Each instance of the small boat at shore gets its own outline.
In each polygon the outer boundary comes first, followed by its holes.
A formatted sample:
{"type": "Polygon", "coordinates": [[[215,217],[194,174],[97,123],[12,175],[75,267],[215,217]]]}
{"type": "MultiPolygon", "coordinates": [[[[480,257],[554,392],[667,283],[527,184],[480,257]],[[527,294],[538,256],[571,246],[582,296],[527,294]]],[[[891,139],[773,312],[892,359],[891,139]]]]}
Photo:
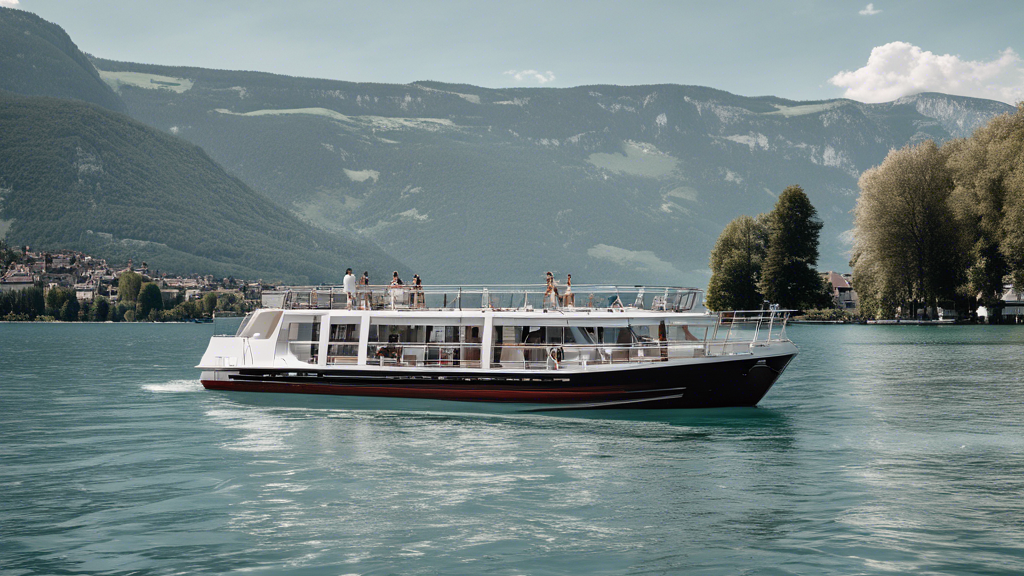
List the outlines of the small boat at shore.
{"type": "Polygon", "coordinates": [[[545,285],[408,287],[362,286],[351,303],[339,287],[298,287],[264,295],[277,301],[277,307],[260,309],[246,316],[234,335],[213,336],[199,365],[203,387],[213,390],[318,394],[526,404],[530,410],[568,410],[610,408],[681,408],[754,406],[763,398],[799,350],[784,334],[790,311],[768,310],[707,313],[701,305],[702,291],[693,288],[590,285],[573,286],[575,293],[558,297],[545,294],[545,285]]]}

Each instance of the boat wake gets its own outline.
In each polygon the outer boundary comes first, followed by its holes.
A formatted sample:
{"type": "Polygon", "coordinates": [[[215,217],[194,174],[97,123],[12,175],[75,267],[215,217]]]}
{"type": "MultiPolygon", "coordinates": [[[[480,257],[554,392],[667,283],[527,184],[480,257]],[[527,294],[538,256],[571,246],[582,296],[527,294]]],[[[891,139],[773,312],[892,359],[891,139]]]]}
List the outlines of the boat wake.
{"type": "Polygon", "coordinates": [[[204,390],[200,380],[173,380],[168,382],[149,384],[143,385],[143,388],[148,391],[158,393],[173,393],[196,392],[204,390]]]}

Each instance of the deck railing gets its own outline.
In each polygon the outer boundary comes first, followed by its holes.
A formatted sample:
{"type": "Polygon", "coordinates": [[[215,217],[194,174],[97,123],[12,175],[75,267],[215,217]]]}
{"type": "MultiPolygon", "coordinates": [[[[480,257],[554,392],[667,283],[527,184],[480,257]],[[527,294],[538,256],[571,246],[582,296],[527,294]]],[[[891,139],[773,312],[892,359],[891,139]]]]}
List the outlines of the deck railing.
{"type": "MultiPolygon", "coordinates": [[[[752,354],[757,348],[788,340],[785,333],[790,310],[772,309],[722,312],[716,315],[667,316],[659,315],[630,317],[626,325],[613,320],[614,326],[584,326],[568,341],[565,330],[559,336],[528,329],[531,317],[521,321],[507,317],[494,326],[492,345],[483,347],[481,334],[474,332],[471,341],[466,333],[455,332],[455,341],[425,341],[422,333],[407,341],[408,335],[378,333],[380,325],[364,323],[364,327],[378,327],[364,345],[351,333],[337,339],[332,335],[323,350],[323,342],[314,331],[294,339],[281,339],[292,359],[307,364],[317,365],[323,352],[326,365],[358,364],[363,345],[367,365],[452,368],[482,368],[485,359],[491,368],[542,370],[574,368],[586,370],[589,366],[662,362],[681,359],[752,354]],[[533,341],[534,334],[541,340],[533,341]]],[[[434,318],[426,317],[423,322],[434,322],[434,318]]],[[[243,363],[253,363],[253,358],[249,357],[243,363]]]]}
{"type": "Polygon", "coordinates": [[[564,286],[557,286],[558,294],[548,292],[546,285],[506,285],[433,285],[416,288],[411,285],[395,286],[358,286],[350,304],[348,296],[340,286],[296,286],[263,293],[264,306],[291,309],[383,309],[406,310],[426,309],[435,310],[471,309],[518,310],[553,309],[640,309],[673,312],[691,311],[700,306],[702,290],[694,288],[667,286],[575,285],[569,293],[564,286]]]}
{"type": "MultiPolygon", "coordinates": [[[[716,322],[686,330],[687,339],[639,337],[627,343],[589,342],[581,343],[494,343],[491,352],[490,367],[545,370],[624,363],[652,363],[679,359],[750,354],[755,348],[786,340],[785,329],[791,310],[768,309],[755,311],[736,311],[719,315],[716,322]],[[703,328],[703,338],[694,337],[692,332],[700,333],[703,328]]],[[[367,352],[368,364],[376,365],[480,368],[483,350],[480,343],[472,342],[425,343],[391,340],[369,342],[367,352]]]]}
{"type": "Polygon", "coordinates": [[[756,310],[726,311],[718,313],[718,322],[711,337],[711,341],[727,344],[731,342],[748,342],[751,346],[764,345],[771,341],[784,338],[785,328],[790,315],[795,310],[781,310],[771,305],[768,309],[756,310]]]}

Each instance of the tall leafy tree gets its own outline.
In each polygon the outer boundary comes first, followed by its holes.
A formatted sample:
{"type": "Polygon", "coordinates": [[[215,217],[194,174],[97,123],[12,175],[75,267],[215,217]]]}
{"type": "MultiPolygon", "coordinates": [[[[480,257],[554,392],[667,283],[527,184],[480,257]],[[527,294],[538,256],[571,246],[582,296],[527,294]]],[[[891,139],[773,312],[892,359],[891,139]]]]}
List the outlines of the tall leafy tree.
{"type": "Polygon", "coordinates": [[[60,317],[62,313],[62,309],[69,299],[75,299],[75,295],[73,291],[60,287],[55,287],[47,291],[45,298],[45,305],[46,313],[55,317],[60,317]]]}
{"type": "Polygon", "coordinates": [[[137,273],[128,271],[121,274],[118,281],[118,300],[126,302],[133,302],[137,300],[142,284],[143,277],[137,273]]]}
{"type": "Polygon", "coordinates": [[[79,320],[80,304],[73,292],[70,292],[70,297],[65,300],[60,309],[59,316],[61,320],[70,322],[79,320]]]}
{"type": "Polygon", "coordinates": [[[24,319],[32,320],[45,313],[45,301],[42,288],[34,286],[29,288],[21,290],[4,292],[0,293],[0,319],[10,315],[24,319]]]}
{"type": "Polygon", "coordinates": [[[97,296],[92,303],[90,313],[92,320],[101,322],[106,321],[109,315],[110,307],[109,300],[103,296],[97,296]]]}
{"type": "Polygon", "coordinates": [[[146,283],[141,288],[139,292],[136,318],[143,319],[149,318],[151,311],[160,311],[163,307],[162,296],[159,286],[154,283],[146,283]]]}
{"type": "Polygon", "coordinates": [[[744,215],[735,219],[728,224],[720,235],[710,257],[712,276],[709,282],[706,301],[708,308],[714,310],[746,310],[757,309],[761,306],[763,298],[758,288],[758,281],[762,264],[766,254],[768,237],[768,229],[763,215],[754,218],[744,215]]]}
{"type": "Polygon", "coordinates": [[[766,299],[783,307],[796,309],[826,307],[832,303],[825,298],[820,277],[815,269],[818,257],[818,243],[822,222],[818,219],[816,210],[800,186],[788,186],[781,194],[773,210],[767,217],[769,233],[767,253],[762,267],[759,288],[766,299]]]}
{"type": "Polygon", "coordinates": [[[217,297],[216,293],[212,292],[208,292],[203,296],[202,301],[203,309],[206,315],[212,315],[217,307],[217,297]]]}
{"type": "Polygon", "coordinates": [[[980,295],[982,300],[989,304],[995,303],[1001,295],[1005,276],[1012,275],[1015,285],[1024,286],[1024,101],[1014,113],[997,117],[966,140],[951,147],[948,163],[955,185],[949,201],[965,239],[971,246],[971,258],[964,290],[971,295],[980,295]]]}
{"type": "Polygon", "coordinates": [[[958,232],[948,200],[953,188],[952,174],[947,164],[953,146],[940,148],[929,140],[917,145],[891,151],[881,165],[864,172],[859,183],[861,191],[855,212],[854,275],[856,289],[867,304],[880,306],[875,313],[887,312],[893,302],[910,303],[911,310],[917,310],[918,303],[936,306],[939,299],[952,299],[962,278],[962,237],[958,232]]]}

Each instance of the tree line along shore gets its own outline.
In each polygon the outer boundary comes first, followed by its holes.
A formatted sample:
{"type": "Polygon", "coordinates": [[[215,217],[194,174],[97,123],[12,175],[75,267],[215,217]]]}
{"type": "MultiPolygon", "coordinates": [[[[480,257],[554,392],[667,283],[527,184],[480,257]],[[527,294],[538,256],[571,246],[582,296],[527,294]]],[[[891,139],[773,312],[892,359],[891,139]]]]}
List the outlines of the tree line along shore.
{"type": "Polygon", "coordinates": [[[1000,322],[1007,295],[1024,288],[1024,101],[1015,112],[996,117],[967,138],[951,140],[940,146],[929,140],[891,151],[880,165],[864,172],[859,179],[860,195],[856,204],[851,256],[852,286],[860,299],[856,312],[835,311],[830,287],[814,269],[821,222],[800,186],[791,186],[781,193],[774,209],[769,214],[737,217],[726,226],[712,251],[710,261],[712,273],[706,298],[709,309],[757,309],[769,301],[784,308],[810,311],[809,317],[822,320],[887,319],[935,319],[940,309],[955,310],[960,320],[976,320],[978,309],[987,311],[987,320],[1000,322]]]}

